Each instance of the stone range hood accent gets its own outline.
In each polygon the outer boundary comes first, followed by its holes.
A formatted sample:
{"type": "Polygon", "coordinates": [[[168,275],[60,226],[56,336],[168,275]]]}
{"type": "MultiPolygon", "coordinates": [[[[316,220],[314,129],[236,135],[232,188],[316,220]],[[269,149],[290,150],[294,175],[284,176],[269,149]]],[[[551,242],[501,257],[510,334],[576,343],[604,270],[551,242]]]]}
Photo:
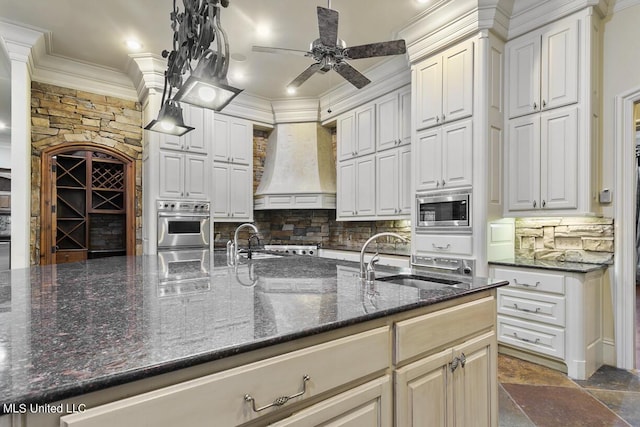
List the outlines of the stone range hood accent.
{"type": "Polygon", "coordinates": [[[316,122],[307,123],[288,123],[276,124],[268,139],[264,172],[254,198],[254,206],[255,210],[280,209],[336,209],[336,170],[333,155],[331,133],[316,122]]]}

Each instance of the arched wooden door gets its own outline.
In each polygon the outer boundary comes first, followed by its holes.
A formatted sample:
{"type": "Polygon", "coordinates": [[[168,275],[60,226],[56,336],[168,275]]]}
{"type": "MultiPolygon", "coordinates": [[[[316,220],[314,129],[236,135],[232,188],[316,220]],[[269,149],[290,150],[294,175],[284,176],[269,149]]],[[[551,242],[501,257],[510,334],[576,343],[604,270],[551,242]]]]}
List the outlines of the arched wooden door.
{"type": "Polygon", "coordinates": [[[117,255],[134,255],[135,248],[135,160],[123,154],[105,147],[92,144],[76,144],[56,147],[42,153],[41,212],[41,241],[40,252],[41,264],[61,263],[117,255]]]}

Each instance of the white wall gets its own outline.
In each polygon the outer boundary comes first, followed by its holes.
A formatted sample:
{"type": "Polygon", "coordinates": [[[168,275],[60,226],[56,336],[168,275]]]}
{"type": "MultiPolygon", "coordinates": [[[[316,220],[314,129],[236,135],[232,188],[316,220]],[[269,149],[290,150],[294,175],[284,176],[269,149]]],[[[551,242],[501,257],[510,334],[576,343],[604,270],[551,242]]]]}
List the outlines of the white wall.
{"type": "MultiPolygon", "coordinates": [[[[616,191],[616,174],[621,172],[615,169],[615,147],[614,143],[616,135],[615,111],[616,97],[628,91],[640,88],[640,56],[637,49],[637,42],[640,38],[640,1],[627,1],[623,4],[631,6],[618,9],[604,21],[604,31],[602,63],[603,82],[601,107],[602,127],[600,150],[600,188],[613,188],[613,204],[607,205],[602,205],[602,213],[609,217],[615,217],[615,204],[620,202],[620,191],[616,191]]],[[[612,346],[606,343],[614,343],[614,335],[613,312],[620,312],[621,307],[612,307],[611,294],[612,287],[616,286],[616,279],[613,268],[609,268],[608,273],[605,277],[604,312],[605,363],[615,364],[615,353],[612,346]]],[[[635,224],[620,224],[620,218],[616,218],[618,231],[627,229],[632,234],[635,230],[635,224]]],[[[629,151],[629,157],[634,154],[629,151]]],[[[617,252],[616,256],[623,255],[617,252]]],[[[633,127],[633,122],[628,124],[633,127]]]]}

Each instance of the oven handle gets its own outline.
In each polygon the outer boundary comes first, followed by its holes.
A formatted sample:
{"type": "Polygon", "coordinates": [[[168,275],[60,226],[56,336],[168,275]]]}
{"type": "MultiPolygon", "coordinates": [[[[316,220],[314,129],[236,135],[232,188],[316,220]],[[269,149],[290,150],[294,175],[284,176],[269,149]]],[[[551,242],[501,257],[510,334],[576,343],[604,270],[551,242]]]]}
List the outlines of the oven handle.
{"type": "Polygon", "coordinates": [[[159,217],[170,218],[209,218],[211,214],[199,213],[180,214],[170,213],[162,213],[161,211],[158,215],[159,217]]]}

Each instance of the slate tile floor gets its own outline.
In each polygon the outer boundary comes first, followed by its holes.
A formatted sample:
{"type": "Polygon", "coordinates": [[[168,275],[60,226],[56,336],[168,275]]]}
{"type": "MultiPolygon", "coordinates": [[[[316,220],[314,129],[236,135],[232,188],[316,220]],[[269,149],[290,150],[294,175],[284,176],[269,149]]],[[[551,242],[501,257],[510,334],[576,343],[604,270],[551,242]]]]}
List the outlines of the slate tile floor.
{"type": "Polygon", "coordinates": [[[627,371],[605,366],[598,370],[592,377],[585,381],[573,381],[560,372],[512,357],[500,355],[498,361],[499,399],[499,425],[506,427],[528,427],[613,426],[640,426],[640,373],[636,371],[627,371]]]}

